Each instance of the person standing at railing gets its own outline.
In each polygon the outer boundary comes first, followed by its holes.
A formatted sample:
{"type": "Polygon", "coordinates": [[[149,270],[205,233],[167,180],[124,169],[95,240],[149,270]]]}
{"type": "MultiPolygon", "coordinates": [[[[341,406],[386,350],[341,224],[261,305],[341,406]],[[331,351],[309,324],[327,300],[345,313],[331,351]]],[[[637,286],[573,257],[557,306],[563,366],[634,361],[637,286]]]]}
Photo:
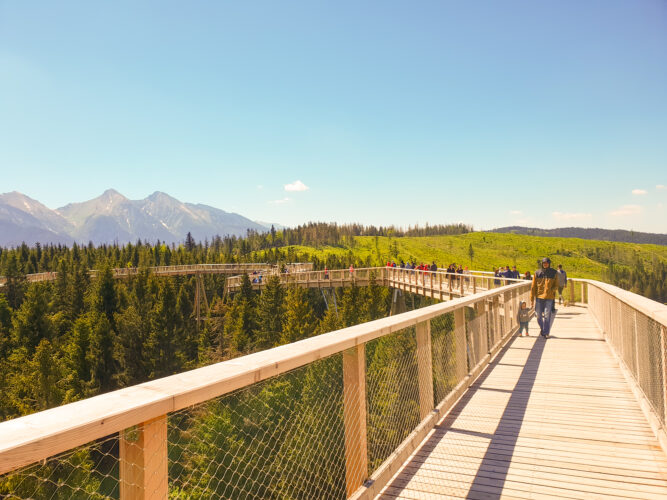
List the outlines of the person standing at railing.
{"type": "Polygon", "coordinates": [[[557,274],[558,282],[558,286],[559,304],[563,304],[563,292],[562,294],[564,288],[567,284],[567,274],[563,269],[561,263],[558,266],[557,274]]]}
{"type": "Polygon", "coordinates": [[[531,287],[531,301],[534,305],[538,323],[540,327],[540,335],[545,338],[549,336],[552,321],[551,317],[553,313],[555,297],[558,286],[557,272],[551,266],[550,258],[546,257],[542,259],[542,268],[536,270],[531,287]]]}

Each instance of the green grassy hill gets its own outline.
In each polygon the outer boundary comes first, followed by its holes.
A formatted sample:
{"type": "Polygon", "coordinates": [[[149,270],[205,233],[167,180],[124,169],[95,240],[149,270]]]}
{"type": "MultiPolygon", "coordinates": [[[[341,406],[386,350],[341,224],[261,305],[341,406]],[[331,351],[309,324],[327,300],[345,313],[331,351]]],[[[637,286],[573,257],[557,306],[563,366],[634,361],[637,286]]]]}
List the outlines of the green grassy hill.
{"type": "Polygon", "coordinates": [[[659,245],[624,243],[568,238],[541,237],[510,234],[477,232],[455,236],[407,237],[398,238],[365,236],[354,238],[353,243],[347,245],[314,247],[298,246],[292,247],[296,252],[309,254],[323,260],[329,255],[348,256],[352,254],[356,259],[376,265],[383,265],[388,260],[409,259],[430,264],[433,260],[441,267],[453,262],[463,264],[477,270],[490,270],[494,267],[514,264],[521,273],[527,270],[534,272],[538,258],[549,256],[554,265],[562,264],[570,276],[604,280],[610,264],[622,268],[633,269],[640,263],[645,269],[656,269],[660,263],[667,264],[667,247],[659,245]],[[471,244],[474,252],[472,263],[468,253],[471,244]]]}

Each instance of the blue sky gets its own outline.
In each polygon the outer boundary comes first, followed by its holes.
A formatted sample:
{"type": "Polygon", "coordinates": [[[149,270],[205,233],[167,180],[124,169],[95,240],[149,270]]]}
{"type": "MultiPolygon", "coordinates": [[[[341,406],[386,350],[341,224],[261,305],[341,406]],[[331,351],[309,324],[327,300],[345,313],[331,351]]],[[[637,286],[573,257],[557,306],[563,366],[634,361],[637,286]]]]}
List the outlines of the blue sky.
{"type": "Polygon", "coordinates": [[[159,189],[183,201],[204,203],[256,219],[293,225],[310,220],[400,225],[466,222],[480,229],[517,224],[543,227],[588,226],[667,232],[667,4],[661,0],[418,2],[375,1],[298,2],[122,1],[0,1],[0,192],[18,190],[53,208],[94,197],[111,187],[132,199],[142,198],[159,189]],[[301,190],[287,190],[299,180],[301,190]]]}

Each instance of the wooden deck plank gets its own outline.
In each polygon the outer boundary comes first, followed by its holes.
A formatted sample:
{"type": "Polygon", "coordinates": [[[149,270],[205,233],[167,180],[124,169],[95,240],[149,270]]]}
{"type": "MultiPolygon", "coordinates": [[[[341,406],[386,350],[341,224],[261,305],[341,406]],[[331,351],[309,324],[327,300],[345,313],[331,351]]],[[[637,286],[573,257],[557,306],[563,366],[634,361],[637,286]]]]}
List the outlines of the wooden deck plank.
{"type": "MultiPolygon", "coordinates": [[[[667,458],[601,334],[585,308],[564,308],[556,318],[552,338],[545,340],[534,336],[516,338],[431,433],[382,492],[380,498],[647,498],[667,498],[667,458]]],[[[538,331],[533,320],[531,332],[538,331]]]]}

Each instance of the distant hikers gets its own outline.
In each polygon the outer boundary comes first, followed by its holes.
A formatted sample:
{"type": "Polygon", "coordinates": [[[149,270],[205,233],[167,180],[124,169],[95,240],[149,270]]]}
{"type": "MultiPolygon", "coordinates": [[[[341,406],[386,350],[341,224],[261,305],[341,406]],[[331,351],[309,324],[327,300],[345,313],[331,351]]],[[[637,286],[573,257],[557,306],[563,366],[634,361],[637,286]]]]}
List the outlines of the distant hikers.
{"type": "Polygon", "coordinates": [[[536,270],[531,287],[531,303],[535,303],[535,311],[540,329],[540,335],[546,339],[549,335],[552,321],[551,320],[554,308],[555,296],[558,286],[557,272],[551,266],[550,258],[546,257],[542,259],[542,265],[541,269],[536,270]]]}
{"type": "Polygon", "coordinates": [[[558,286],[559,304],[563,304],[563,295],[562,293],[564,288],[567,284],[567,273],[563,270],[562,265],[558,264],[557,276],[558,286]]]}

